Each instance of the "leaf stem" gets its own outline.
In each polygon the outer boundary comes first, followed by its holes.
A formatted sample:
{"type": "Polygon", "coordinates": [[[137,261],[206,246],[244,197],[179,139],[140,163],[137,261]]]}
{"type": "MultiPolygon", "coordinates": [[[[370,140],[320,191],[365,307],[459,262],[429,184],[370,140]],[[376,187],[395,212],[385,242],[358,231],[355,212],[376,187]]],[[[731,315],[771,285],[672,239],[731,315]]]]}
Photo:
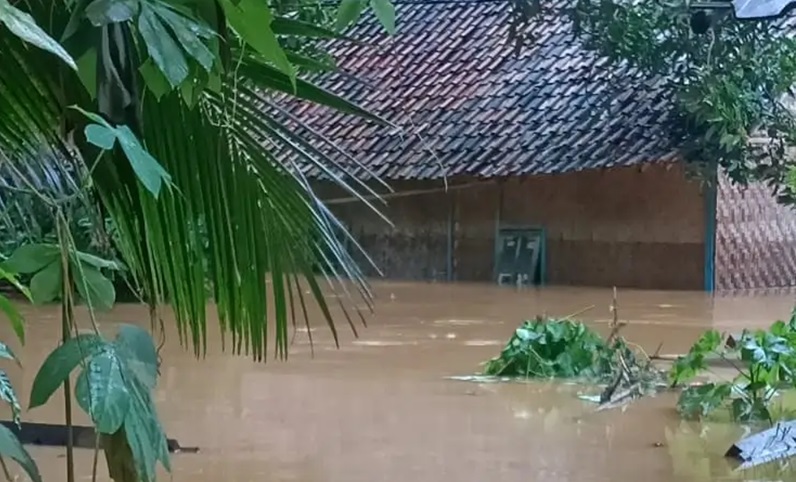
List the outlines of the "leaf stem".
{"type": "Polygon", "coordinates": [[[8,482],[13,482],[15,478],[12,478],[7,466],[4,458],[0,456],[0,468],[1,466],[5,477],[8,482]]]}
{"type": "MultiPolygon", "coordinates": [[[[70,264],[69,238],[65,233],[69,229],[62,210],[58,207],[55,214],[56,222],[56,228],[58,236],[62,267],[62,297],[61,301],[62,315],[62,341],[65,345],[71,337],[71,329],[76,328],[73,317],[72,299],[70,264]]],[[[66,377],[63,385],[64,393],[65,422],[67,430],[66,454],[67,476],[67,482],[75,482],[73,426],[72,413],[72,395],[70,379],[66,377]]]]}
{"type": "Polygon", "coordinates": [[[97,482],[98,455],[100,448],[101,435],[99,431],[95,429],[95,444],[93,457],[92,474],[92,482],[97,482]]]}
{"type": "MultiPolygon", "coordinates": [[[[67,474],[67,482],[75,482],[73,439],[72,400],[70,379],[67,377],[64,381],[65,417],[65,421],[67,430],[66,454],[67,474]]],[[[70,339],[72,322],[70,310],[68,305],[70,292],[68,281],[67,272],[68,263],[64,263],[64,275],[62,309],[62,340],[64,344],[70,339]]]]}

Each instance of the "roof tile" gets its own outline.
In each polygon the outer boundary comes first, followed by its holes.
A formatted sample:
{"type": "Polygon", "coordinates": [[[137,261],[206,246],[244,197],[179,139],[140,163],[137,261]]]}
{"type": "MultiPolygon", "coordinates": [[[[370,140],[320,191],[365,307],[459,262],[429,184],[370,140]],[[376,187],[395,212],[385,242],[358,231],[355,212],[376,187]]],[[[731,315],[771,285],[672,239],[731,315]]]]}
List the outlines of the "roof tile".
{"type": "MultiPolygon", "coordinates": [[[[290,112],[385,178],[435,178],[461,173],[482,177],[563,172],[673,159],[674,153],[666,128],[668,101],[655,82],[640,82],[638,74],[625,66],[611,66],[605,59],[584,48],[574,34],[566,10],[571,0],[549,0],[553,10],[529,26],[537,40],[516,56],[507,39],[509,3],[491,0],[462,0],[448,2],[397,4],[399,32],[390,40],[373,18],[364,19],[352,34],[370,46],[334,42],[329,46],[341,69],[366,81],[356,83],[338,74],[316,77],[316,82],[401,126],[401,132],[393,132],[372,122],[338,113],[326,107],[290,102],[290,112]]],[[[350,167],[351,161],[325,147],[323,151],[350,167]]]]}

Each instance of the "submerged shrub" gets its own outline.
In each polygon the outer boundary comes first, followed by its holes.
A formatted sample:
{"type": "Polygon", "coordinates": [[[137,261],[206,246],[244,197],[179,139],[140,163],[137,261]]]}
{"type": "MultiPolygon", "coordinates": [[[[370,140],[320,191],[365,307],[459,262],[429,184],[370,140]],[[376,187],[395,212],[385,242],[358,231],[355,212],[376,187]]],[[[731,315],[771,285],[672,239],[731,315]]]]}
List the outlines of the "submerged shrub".
{"type": "Polygon", "coordinates": [[[614,355],[618,349],[628,352],[629,357],[633,356],[621,340],[616,340],[611,346],[597,333],[580,322],[576,322],[568,319],[547,319],[539,317],[533,320],[527,320],[517,329],[502,351],[500,355],[485,363],[484,375],[535,378],[560,378],[591,377],[603,378],[611,375],[615,364],[614,355]]]}
{"type": "Polygon", "coordinates": [[[792,317],[788,322],[777,321],[767,330],[745,330],[738,336],[725,341],[721,334],[715,330],[706,331],[685,356],[680,357],[672,368],[668,378],[673,386],[687,384],[697,376],[709,371],[709,360],[722,359],[737,371],[731,379],[710,382],[704,384],[687,386],[681,393],[677,407],[682,417],[690,419],[703,418],[720,409],[729,409],[731,419],[738,421],[772,421],[771,403],[785,389],[793,389],[796,382],[796,318],[792,317]]]}

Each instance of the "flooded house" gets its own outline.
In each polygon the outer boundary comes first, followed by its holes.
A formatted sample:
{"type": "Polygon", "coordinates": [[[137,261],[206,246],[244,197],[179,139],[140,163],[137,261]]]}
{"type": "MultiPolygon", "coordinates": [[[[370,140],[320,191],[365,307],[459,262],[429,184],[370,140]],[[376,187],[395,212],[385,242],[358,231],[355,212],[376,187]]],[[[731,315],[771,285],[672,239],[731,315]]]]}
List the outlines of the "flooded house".
{"type": "MultiPolygon", "coordinates": [[[[392,227],[347,194],[318,179],[316,189],[389,279],[601,286],[718,291],[784,287],[796,284],[796,216],[776,203],[765,186],[753,186],[744,192],[719,175],[718,187],[705,185],[689,177],[670,134],[667,95],[632,68],[613,65],[581,44],[560,1],[529,29],[533,38],[517,53],[508,34],[509,3],[494,1],[420,2],[397,5],[398,33],[390,38],[373,19],[362,19],[355,34],[369,46],[335,43],[330,47],[342,72],[321,78],[320,84],[396,124],[392,128],[314,105],[298,106],[293,114],[363,164],[355,173],[368,179],[378,176],[394,190],[384,195],[384,211],[392,227]]],[[[317,147],[340,162],[351,161],[321,142],[317,147]]]]}

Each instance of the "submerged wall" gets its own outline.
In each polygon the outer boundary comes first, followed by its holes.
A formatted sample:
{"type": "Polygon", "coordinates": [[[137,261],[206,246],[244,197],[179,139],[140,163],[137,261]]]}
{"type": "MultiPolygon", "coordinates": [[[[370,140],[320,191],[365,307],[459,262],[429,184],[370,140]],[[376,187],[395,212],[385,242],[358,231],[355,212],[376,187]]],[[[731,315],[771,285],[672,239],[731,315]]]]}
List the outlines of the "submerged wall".
{"type": "MultiPolygon", "coordinates": [[[[467,184],[471,187],[426,193],[416,192],[442,188],[442,181],[427,182],[407,181],[390,183],[396,192],[417,194],[391,198],[384,211],[394,224],[391,228],[358,203],[331,204],[332,209],[349,227],[387,277],[397,279],[447,279],[450,266],[452,279],[463,281],[488,281],[493,277],[494,243],[497,220],[507,226],[543,226],[546,231],[548,283],[561,284],[671,289],[702,289],[704,273],[704,204],[699,186],[686,180],[678,167],[651,164],[642,170],[637,167],[515,179],[492,182],[463,179],[448,180],[450,184],[467,184]]],[[[326,198],[335,197],[331,191],[323,189],[320,194],[326,198]]]]}
{"type": "Polygon", "coordinates": [[[726,176],[720,175],[717,190],[715,280],[717,290],[737,291],[796,286],[796,210],[777,204],[770,188],[762,184],[754,184],[745,189],[732,184],[726,176]]]}

